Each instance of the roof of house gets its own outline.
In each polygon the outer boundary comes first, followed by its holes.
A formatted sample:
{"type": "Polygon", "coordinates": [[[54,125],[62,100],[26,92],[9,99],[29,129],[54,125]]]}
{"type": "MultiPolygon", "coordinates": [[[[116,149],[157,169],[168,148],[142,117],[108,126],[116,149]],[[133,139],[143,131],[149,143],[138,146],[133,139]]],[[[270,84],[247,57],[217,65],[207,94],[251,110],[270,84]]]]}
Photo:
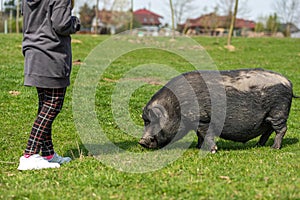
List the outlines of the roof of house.
{"type": "Polygon", "coordinates": [[[284,23],[286,24],[280,24],[279,27],[280,25],[279,29],[283,30],[282,31],[287,29],[287,26],[290,25],[290,29],[291,33],[295,33],[300,31],[300,30],[295,24],[291,23],[287,24],[289,23],[284,23]]]}
{"type": "Polygon", "coordinates": [[[99,10],[98,15],[98,17],[103,24],[112,24],[116,25],[122,23],[125,19],[125,21],[130,19],[130,15],[126,12],[116,11],[111,11],[103,9],[104,10],[99,10]]]}
{"type": "Polygon", "coordinates": [[[235,27],[238,28],[242,28],[255,29],[256,25],[256,23],[254,21],[250,20],[241,19],[237,18],[236,20],[235,27]]]}
{"type": "MultiPolygon", "coordinates": [[[[157,14],[146,9],[140,9],[133,12],[135,19],[143,25],[151,25],[158,26],[161,24],[160,19],[163,18],[163,17],[157,14]]],[[[115,11],[111,11],[103,9],[104,10],[99,10],[98,15],[98,17],[102,23],[107,24],[116,24],[120,23],[120,19],[123,19],[130,18],[130,16],[127,12],[115,11]]]]}
{"type": "MultiPolygon", "coordinates": [[[[182,26],[188,25],[186,26],[193,28],[199,27],[206,28],[228,28],[230,24],[231,20],[232,19],[228,16],[219,16],[214,13],[209,13],[211,14],[204,15],[194,19],[187,19],[186,23],[182,26]]],[[[243,28],[254,29],[256,25],[256,24],[254,21],[237,18],[235,24],[235,28],[243,28]]]]}
{"type": "Polygon", "coordinates": [[[143,25],[156,25],[156,26],[161,24],[160,20],[159,19],[163,18],[163,17],[157,14],[146,9],[140,9],[135,11],[134,10],[134,15],[135,19],[141,23],[143,25]]]}

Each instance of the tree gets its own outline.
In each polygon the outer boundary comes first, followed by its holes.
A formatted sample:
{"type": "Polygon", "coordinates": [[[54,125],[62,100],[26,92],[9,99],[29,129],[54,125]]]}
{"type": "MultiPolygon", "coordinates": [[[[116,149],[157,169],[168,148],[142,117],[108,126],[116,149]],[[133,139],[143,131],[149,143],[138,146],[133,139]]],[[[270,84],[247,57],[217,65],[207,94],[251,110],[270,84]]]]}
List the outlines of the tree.
{"type": "Polygon", "coordinates": [[[114,0],[111,7],[111,10],[118,11],[124,11],[129,10],[131,6],[129,2],[131,1],[127,0],[114,0]]]}
{"type": "MultiPolygon", "coordinates": [[[[232,18],[234,11],[236,3],[236,1],[234,0],[219,0],[216,7],[217,7],[218,11],[220,11],[220,14],[227,16],[227,22],[226,24],[229,29],[232,19],[232,18]]],[[[238,12],[239,16],[247,15],[248,11],[249,13],[247,2],[247,0],[240,0],[238,6],[238,12]]]]}
{"type": "MultiPolygon", "coordinates": [[[[132,26],[132,30],[136,28],[140,28],[141,26],[140,22],[134,18],[133,17],[133,22],[131,22],[131,18],[130,16],[128,21],[123,20],[122,25],[120,25],[116,31],[116,33],[120,33],[123,32],[128,31],[128,26],[130,29],[131,24],[132,26]]],[[[126,16],[120,16],[123,18],[125,17],[126,19],[126,16]]]]}
{"type": "Polygon", "coordinates": [[[171,12],[172,26],[172,37],[174,40],[175,34],[175,15],[174,11],[173,2],[172,0],[169,0],[170,8],[171,12]]]}
{"type": "Polygon", "coordinates": [[[238,10],[239,0],[235,0],[234,12],[233,13],[231,21],[230,28],[227,41],[227,47],[231,46],[231,42],[233,33],[236,20],[236,18],[238,10]]]}
{"type": "Polygon", "coordinates": [[[300,1],[298,0],[276,0],[274,4],[274,7],[276,11],[283,23],[287,24],[286,29],[286,36],[288,36],[289,37],[291,33],[291,25],[295,23],[296,23],[300,16],[299,14],[300,10],[300,1]]]}
{"type": "Polygon", "coordinates": [[[266,16],[262,15],[260,15],[257,19],[255,27],[255,32],[258,33],[264,32],[266,28],[267,19],[268,19],[266,16]]]}
{"type": "Polygon", "coordinates": [[[13,12],[16,12],[16,8],[15,1],[13,0],[7,0],[5,1],[4,2],[4,12],[8,15],[12,9],[13,12]]]}
{"type": "Polygon", "coordinates": [[[276,34],[277,30],[278,32],[279,24],[278,17],[276,13],[273,14],[275,15],[270,15],[268,18],[268,19],[266,23],[266,30],[272,34],[272,35],[276,34]]]}
{"type": "Polygon", "coordinates": [[[16,13],[16,33],[18,34],[20,31],[19,24],[20,10],[20,0],[17,0],[16,13]]]}
{"type": "Polygon", "coordinates": [[[130,13],[131,17],[130,24],[130,33],[132,33],[134,21],[134,15],[133,10],[134,6],[134,2],[135,1],[131,0],[131,6],[130,13]]]}
{"type": "Polygon", "coordinates": [[[94,7],[95,9],[95,17],[96,21],[95,28],[95,32],[97,35],[98,31],[99,23],[98,25],[99,19],[98,20],[99,15],[99,0],[96,0],[96,6],[94,7]]]}
{"type": "MultiPolygon", "coordinates": [[[[226,15],[232,15],[233,12],[236,4],[235,0],[218,0],[217,5],[218,8],[221,14],[226,15]]],[[[240,0],[239,3],[238,8],[238,12],[239,16],[247,15],[249,12],[248,6],[247,4],[247,0],[240,0]]]]}
{"type": "Polygon", "coordinates": [[[83,3],[85,4],[81,7],[80,8],[79,12],[80,16],[80,19],[82,27],[87,28],[91,28],[93,19],[96,15],[95,14],[95,6],[92,8],[89,7],[87,3],[83,3]]]}
{"type": "Polygon", "coordinates": [[[264,23],[262,22],[257,22],[255,26],[255,32],[258,33],[263,32],[265,28],[264,23]]]}
{"type": "Polygon", "coordinates": [[[184,22],[184,16],[185,14],[193,12],[196,8],[193,4],[195,0],[173,0],[172,3],[173,1],[174,16],[177,24],[180,24],[184,22]]]}
{"type": "Polygon", "coordinates": [[[18,33],[20,32],[20,22],[19,18],[20,14],[20,4],[21,4],[20,0],[14,1],[16,0],[6,0],[8,1],[4,1],[4,12],[8,17],[9,15],[9,32],[12,33],[14,31],[18,33]],[[16,26],[13,26],[14,25],[16,26]]]}
{"type": "MultiPolygon", "coordinates": [[[[169,1],[165,1],[167,2],[166,5],[170,10],[171,8],[171,19],[175,21],[173,21],[174,27],[174,32],[177,26],[178,25],[183,24],[189,16],[190,15],[192,15],[193,11],[195,11],[197,8],[198,7],[193,5],[193,4],[195,0],[173,0],[169,1]]],[[[187,27],[183,27],[183,32],[185,32],[187,27]]],[[[168,26],[168,24],[165,25],[168,26]]]]}

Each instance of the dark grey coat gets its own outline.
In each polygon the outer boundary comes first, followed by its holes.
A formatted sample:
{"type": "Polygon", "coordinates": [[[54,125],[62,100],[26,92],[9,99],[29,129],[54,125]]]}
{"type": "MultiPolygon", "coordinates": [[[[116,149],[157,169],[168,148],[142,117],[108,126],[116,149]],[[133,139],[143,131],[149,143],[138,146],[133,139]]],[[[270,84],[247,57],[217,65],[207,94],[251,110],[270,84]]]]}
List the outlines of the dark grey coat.
{"type": "Polygon", "coordinates": [[[70,34],[72,34],[79,30],[80,24],[78,18],[71,16],[72,9],[70,0],[23,0],[22,3],[23,25],[23,41],[22,45],[23,49],[23,54],[25,58],[24,69],[25,78],[24,83],[27,86],[32,86],[44,88],[60,88],[67,87],[70,83],[70,76],[72,64],[71,39],[70,34]]]}

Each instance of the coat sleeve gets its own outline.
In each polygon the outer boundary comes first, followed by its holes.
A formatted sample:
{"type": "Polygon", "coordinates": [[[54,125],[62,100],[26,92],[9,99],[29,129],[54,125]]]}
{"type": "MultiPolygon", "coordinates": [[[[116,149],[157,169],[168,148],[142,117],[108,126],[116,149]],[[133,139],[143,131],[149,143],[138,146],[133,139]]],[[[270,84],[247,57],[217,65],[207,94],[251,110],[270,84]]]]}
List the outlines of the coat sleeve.
{"type": "Polygon", "coordinates": [[[71,0],[55,0],[52,9],[51,22],[52,20],[52,26],[55,32],[60,35],[67,36],[71,34],[76,33],[80,28],[80,22],[78,18],[74,16],[71,15],[72,9],[72,5],[71,0]]]}

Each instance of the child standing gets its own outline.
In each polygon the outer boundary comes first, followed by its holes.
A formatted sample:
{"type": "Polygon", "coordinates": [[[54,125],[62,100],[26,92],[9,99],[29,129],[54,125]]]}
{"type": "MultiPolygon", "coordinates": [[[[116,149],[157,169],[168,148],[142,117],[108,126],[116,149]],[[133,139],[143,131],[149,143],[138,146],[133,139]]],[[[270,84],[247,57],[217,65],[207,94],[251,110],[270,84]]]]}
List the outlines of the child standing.
{"type": "Polygon", "coordinates": [[[71,16],[72,8],[72,4],[71,0],[22,0],[23,27],[23,37],[22,48],[25,59],[24,66],[24,85],[29,86],[36,87],[39,101],[38,114],[32,127],[31,131],[24,154],[20,159],[18,170],[29,170],[49,168],[58,168],[62,164],[69,162],[72,159],[68,157],[62,157],[55,153],[52,142],[52,123],[61,110],[63,105],[66,89],[70,84],[70,77],[72,61],[71,43],[71,39],[70,35],[80,30],[80,22],[77,17],[71,16]]]}

